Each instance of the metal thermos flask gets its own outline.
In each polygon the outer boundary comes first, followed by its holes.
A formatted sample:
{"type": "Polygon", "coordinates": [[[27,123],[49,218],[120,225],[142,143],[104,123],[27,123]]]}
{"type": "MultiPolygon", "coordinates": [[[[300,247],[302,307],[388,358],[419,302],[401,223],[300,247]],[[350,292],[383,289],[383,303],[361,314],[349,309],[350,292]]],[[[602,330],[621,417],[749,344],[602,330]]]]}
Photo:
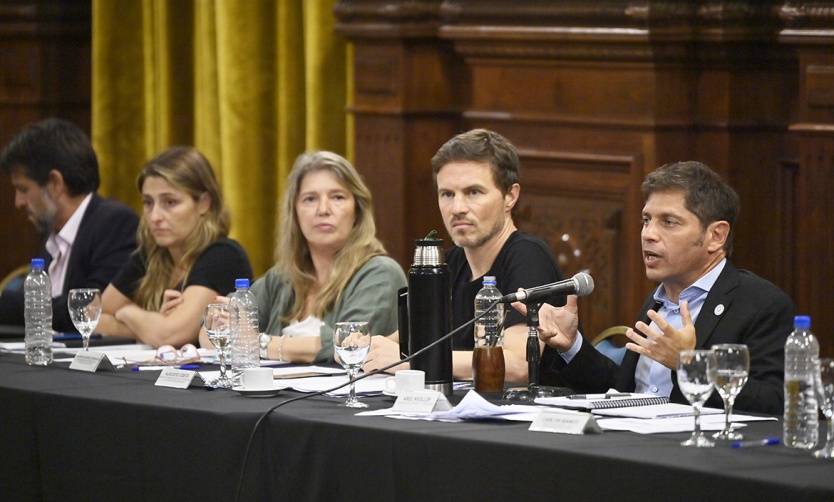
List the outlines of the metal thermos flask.
{"type": "MultiPolygon", "coordinates": [[[[441,248],[442,240],[433,238],[417,239],[413,266],[409,269],[407,302],[408,308],[408,342],[410,355],[438,340],[451,330],[451,283],[449,270],[443,259],[441,248]]],[[[411,368],[425,371],[425,388],[451,395],[453,390],[452,365],[452,343],[450,338],[440,343],[411,360],[411,368]]]]}

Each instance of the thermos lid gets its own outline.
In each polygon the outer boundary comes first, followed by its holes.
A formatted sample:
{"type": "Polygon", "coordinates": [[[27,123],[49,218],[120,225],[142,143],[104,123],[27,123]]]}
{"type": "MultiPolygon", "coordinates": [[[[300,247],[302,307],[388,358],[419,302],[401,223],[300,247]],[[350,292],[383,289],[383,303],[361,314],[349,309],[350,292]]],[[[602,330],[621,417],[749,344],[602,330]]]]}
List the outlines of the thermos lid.
{"type": "Polygon", "coordinates": [[[442,239],[430,238],[415,239],[416,246],[413,265],[429,265],[427,266],[439,265],[443,263],[443,257],[440,251],[440,247],[442,243],[442,239]]]}

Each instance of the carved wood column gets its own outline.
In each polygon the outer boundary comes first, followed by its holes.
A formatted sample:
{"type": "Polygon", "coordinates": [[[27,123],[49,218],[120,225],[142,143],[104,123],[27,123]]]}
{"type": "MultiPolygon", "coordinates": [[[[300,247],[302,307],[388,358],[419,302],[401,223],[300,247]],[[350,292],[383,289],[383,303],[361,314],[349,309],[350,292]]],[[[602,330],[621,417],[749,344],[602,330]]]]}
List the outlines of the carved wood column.
{"type": "Polygon", "coordinates": [[[796,229],[792,240],[787,243],[793,260],[794,296],[799,311],[812,316],[812,329],[820,339],[822,352],[830,357],[834,355],[834,311],[830,307],[834,289],[834,273],[832,255],[834,248],[834,226],[831,222],[831,216],[834,212],[834,107],[834,2],[786,2],[778,14],[784,25],[779,36],[782,42],[793,47],[798,54],[800,83],[797,118],[790,128],[798,142],[798,166],[796,178],[794,225],[796,229]]]}
{"type": "MultiPolygon", "coordinates": [[[[51,2],[18,0],[8,0],[0,3],[0,149],[4,146],[28,124],[48,116],[57,115],[74,121],[89,133],[90,126],[91,76],[91,4],[89,0],[81,1],[67,0],[51,2]]],[[[0,249],[0,279],[19,265],[26,264],[38,250],[40,239],[24,213],[14,209],[14,192],[7,174],[1,173],[0,178],[0,249]]]]}
{"type": "MultiPolygon", "coordinates": [[[[352,41],[354,53],[354,92],[351,110],[355,121],[355,164],[366,180],[376,200],[378,232],[389,252],[404,267],[408,267],[413,259],[414,239],[424,237],[432,228],[446,234],[439,213],[430,163],[430,159],[442,144],[461,130],[460,112],[469,95],[469,73],[449,43],[437,40],[440,0],[403,2],[372,0],[340,1],[334,9],[338,22],[336,31],[352,41]]],[[[446,236],[445,245],[451,244],[446,236]]]]}

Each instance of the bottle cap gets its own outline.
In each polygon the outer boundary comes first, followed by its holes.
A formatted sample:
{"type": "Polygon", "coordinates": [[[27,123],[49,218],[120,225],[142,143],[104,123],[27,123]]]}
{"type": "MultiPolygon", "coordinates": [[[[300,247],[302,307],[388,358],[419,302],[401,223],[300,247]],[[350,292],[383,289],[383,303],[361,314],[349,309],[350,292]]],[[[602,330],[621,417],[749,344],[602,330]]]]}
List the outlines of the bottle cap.
{"type": "Polygon", "coordinates": [[[43,269],[44,267],[44,259],[42,258],[35,258],[31,260],[31,265],[33,269],[43,269]]]}
{"type": "Polygon", "coordinates": [[[483,285],[491,285],[495,286],[497,284],[496,279],[494,276],[484,276],[483,281],[483,285]]]}
{"type": "Polygon", "coordinates": [[[235,288],[238,289],[246,289],[250,287],[250,283],[249,279],[245,278],[235,279],[235,288]]]}
{"type": "Polygon", "coordinates": [[[795,316],[794,327],[798,329],[809,329],[811,326],[811,320],[810,316],[800,315],[795,316]]]}

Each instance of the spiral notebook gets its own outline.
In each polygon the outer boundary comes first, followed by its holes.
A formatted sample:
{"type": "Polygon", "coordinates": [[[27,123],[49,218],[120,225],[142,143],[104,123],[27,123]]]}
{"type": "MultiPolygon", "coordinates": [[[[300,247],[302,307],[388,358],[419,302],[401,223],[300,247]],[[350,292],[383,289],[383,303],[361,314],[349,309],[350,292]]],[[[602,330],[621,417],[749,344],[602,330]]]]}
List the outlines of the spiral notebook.
{"type": "Polygon", "coordinates": [[[649,394],[622,393],[610,392],[605,394],[587,395],[578,395],[548,398],[539,398],[534,401],[538,404],[541,404],[573,409],[590,410],[608,409],[629,407],[659,405],[666,404],[670,401],[667,397],[661,397],[649,394]]]}

